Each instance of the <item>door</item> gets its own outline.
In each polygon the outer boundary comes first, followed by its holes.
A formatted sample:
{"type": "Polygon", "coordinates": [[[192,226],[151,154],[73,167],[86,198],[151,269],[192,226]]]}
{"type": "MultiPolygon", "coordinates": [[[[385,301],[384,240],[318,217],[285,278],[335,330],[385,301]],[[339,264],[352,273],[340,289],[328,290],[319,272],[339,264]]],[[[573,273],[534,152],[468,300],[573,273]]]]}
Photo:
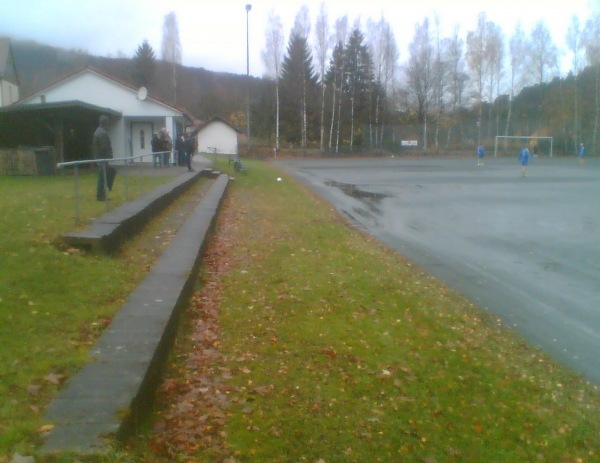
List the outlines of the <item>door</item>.
{"type": "Polygon", "coordinates": [[[151,143],[153,124],[146,122],[131,122],[131,137],[132,155],[134,158],[134,162],[152,162],[152,150],[151,143]],[[141,155],[148,155],[141,158],[136,157],[141,155]]]}

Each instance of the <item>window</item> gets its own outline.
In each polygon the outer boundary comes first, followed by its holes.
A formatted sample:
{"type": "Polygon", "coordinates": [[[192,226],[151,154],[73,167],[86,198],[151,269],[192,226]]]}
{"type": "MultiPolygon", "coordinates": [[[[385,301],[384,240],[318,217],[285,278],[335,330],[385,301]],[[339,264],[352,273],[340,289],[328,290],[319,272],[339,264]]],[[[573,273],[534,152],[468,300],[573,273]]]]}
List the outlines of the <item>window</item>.
{"type": "Polygon", "coordinates": [[[145,133],[143,129],[141,130],[140,131],[140,147],[142,150],[145,149],[145,133]]]}

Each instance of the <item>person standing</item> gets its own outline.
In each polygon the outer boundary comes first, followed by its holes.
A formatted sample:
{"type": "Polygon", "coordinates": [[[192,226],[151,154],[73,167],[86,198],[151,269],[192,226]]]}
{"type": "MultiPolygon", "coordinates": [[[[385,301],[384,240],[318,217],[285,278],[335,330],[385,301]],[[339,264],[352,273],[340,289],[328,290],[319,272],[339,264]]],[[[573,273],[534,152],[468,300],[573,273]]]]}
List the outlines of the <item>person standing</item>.
{"type": "Polygon", "coordinates": [[[101,115],[99,119],[99,125],[93,136],[92,148],[94,159],[103,161],[98,162],[99,170],[97,185],[97,201],[106,201],[106,188],[111,192],[117,170],[105,160],[113,158],[113,152],[110,138],[107,131],[109,120],[107,116],[101,115]]]}
{"type": "Polygon", "coordinates": [[[182,133],[177,139],[175,146],[176,158],[176,164],[181,167],[186,161],[185,157],[186,155],[186,143],[184,134],[182,133]]]}
{"type": "Polygon", "coordinates": [[[477,165],[479,166],[484,165],[483,160],[483,159],[485,155],[485,151],[483,145],[480,144],[477,148],[477,154],[478,160],[477,165]]]}
{"type": "Polygon", "coordinates": [[[578,153],[579,163],[582,164],[585,162],[585,148],[583,143],[581,143],[579,149],[578,153]]]}
{"type": "Polygon", "coordinates": [[[185,143],[186,149],[185,147],[186,155],[186,163],[188,171],[189,172],[193,172],[194,170],[191,165],[192,158],[194,154],[195,149],[194,146],[194,141],[193,136],[188,134],[189,135],[186,135],[185,143]]]}
{"type": "Polygon", "coordinates": [[[151,141],[151,145],[153,156],[153,164],[154,168],[161,164],[160,156],[162,155],[158,154],[161,150],[161,144],[158,133],[154,131],[153,136],[151,141]]]}
{"type": "Polygon", "coordinates": [[[160,139],[161,145],[161,149],[164,153],[162,155],[163,161],[163,165],[167,167],[169,166],[170,157],[171,151],[173,147],[171,138],[169,133],[167,129],[163,127],[161,130],[160,139]]]}
{"type": "Polygon", "coordinates": [[[519,161],[521,165],[521,170],[522,176],[526,176],[527,167],[529,160],[530,154],[528,149],[525,145],[521,150],[519,156],[519,161]]]}

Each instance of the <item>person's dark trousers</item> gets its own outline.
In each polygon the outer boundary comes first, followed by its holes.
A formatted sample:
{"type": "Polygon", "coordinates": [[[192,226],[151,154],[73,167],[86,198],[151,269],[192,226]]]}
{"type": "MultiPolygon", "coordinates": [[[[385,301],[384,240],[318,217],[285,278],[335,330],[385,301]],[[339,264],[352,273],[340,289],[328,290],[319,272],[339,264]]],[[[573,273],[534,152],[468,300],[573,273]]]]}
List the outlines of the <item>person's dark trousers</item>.
{"type": "Polygon", "coordinates": [[[161,156],[163,156],[163,166],[169,166],[169,163],[170,153],[165,153],[161,156]]]}
{"type": "Polygon", "coordinates": [[[110,192],[112,189],[117,172],[116,168],[112,167],[107,163],[102,163],[98,166],[100,167],[99,172],[97,184],[97,200],[102,201],[106,201],[105,186],[104,180],[106,175],[106,184],[110,192]]]}
{"type": "Polygon", "coordinates": [[[193,171],[193,169],[191,165],[192,155],[191,153],[186,153],[185,155],[186,159],[186,163],[188,171],[193,171]]]}

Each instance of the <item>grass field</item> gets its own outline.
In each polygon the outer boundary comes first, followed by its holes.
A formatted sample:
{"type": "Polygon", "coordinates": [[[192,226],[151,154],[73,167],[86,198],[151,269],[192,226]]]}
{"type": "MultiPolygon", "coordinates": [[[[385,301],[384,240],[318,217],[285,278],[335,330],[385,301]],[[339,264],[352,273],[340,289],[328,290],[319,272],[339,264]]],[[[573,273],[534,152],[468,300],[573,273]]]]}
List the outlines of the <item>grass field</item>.
{"type": "MultiPolygon", "coordinates": [[[[40,417],[47,402],[64,380],[86,361],[89,347],[144,271],[137,261],[82,253],[60,245],[60,234],[76,227],[75,218],[74,178],[63,175],[46,177],[0,177],[0,360],[0,462],[10,453],[17,451],[24,455],[32,451],[39,442],[40,417]]],[[[81,175],[80,185],[81,199],[81,224],[106,212],[106,204],[95,200],[96,173],[81,175]]],[[[169,181],[169,177],[130,177],[128,190],[130,199],[162,183],[169,181]]],[[[110,197],[112,206],[117,206],[125,200],[124,177],[118,177],[110,197]]]]}
{"type": "MultiPolygon", "coordinates": [[[[183,326],[147,432],[106,456],[78,461],[129,462],[183,461],[188,462],[483,462],[592,462],[600,460],[600,396],[597,389],[557,364],[484,315],[468,301],[365,234],[347,226],[333,208],[264,162],[248,162],[249,172],[237,176],[232,184],[183,326]]],[[[10,271],[3,266],[0,275],[1,352],[0,461],[9,461],[13,452],[35,453],[40,412],[63,375],[69,375],[85,360],[91,333],[100,329],[135,281],[140,269],[133,261],[70,253],[54,248],[45,228],[61,231],[61,224],[47,225],[50,207],[25,220],[19,204],[10,206],[19,223],[4,240],[2,251],[12,252],[10,271]]],[[[47,196],[53,180],[34,179],[20,194],[36,189],[38,194],[25,203],[37,203],[47,196]]],[[[7,179],[1,179],[2,201],[6,200],[7,179]]],[[[48,461],[72,461],[67,456],[48,461]]]]}
{"type": "MultiPolygon", "coordinates": [[[[288,462],[591,462],[600,460],[600,406],[598,390],[535,349],[485,315],[470,302],[364,234],[347,226],[334,210],[289,178],[276,182],[282,174],[263,164],[251,163],[249,173],[235,179],[210,256],[217,262],[205,268],[204,287],[195,296],[160,400],[161,408],[152,421],[156,432],[148,438],[151,449],[160,444],[167,461],[288,462]],[[207,316],[216,318],[215,332],[209,333],[207,316]],[[206,402],[221,404],[221,410],[206,407],[206,402]]],[[[146,454],[141,461],[154,461],[146,454]]]]}

